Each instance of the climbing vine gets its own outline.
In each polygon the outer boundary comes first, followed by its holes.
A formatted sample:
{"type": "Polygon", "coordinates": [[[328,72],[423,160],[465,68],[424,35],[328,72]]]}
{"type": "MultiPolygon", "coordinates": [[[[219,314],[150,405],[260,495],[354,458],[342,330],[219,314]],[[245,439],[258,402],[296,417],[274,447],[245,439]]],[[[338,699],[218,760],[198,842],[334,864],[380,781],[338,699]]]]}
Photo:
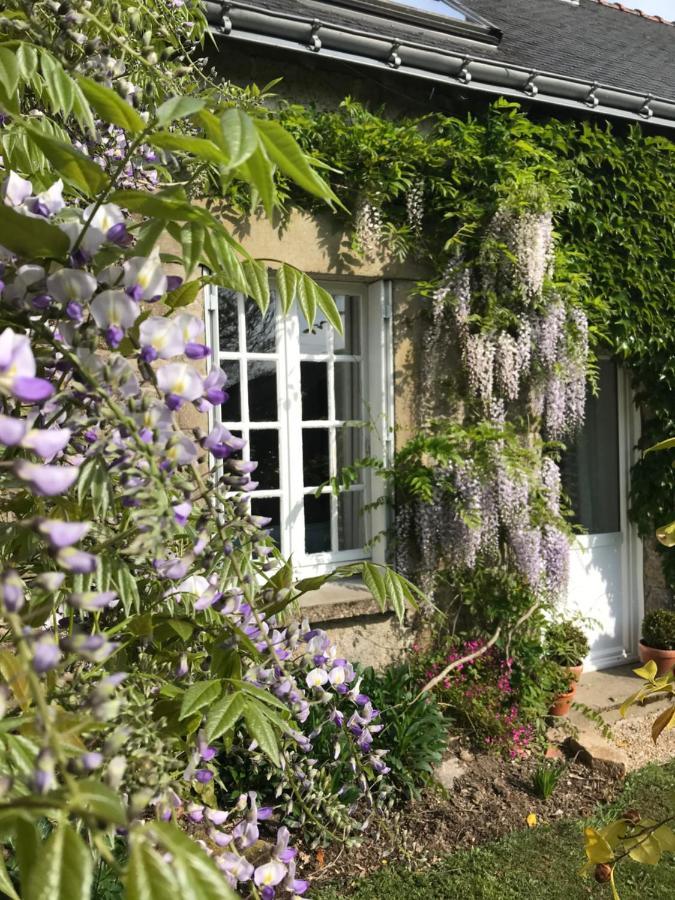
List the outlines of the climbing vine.
{"type": "MultiPolygon", "coordinates": [[[[282,121],[311,155],[336,169],[331,182],[348,210],[353,250],[367,256],[383,251],[429,263],[437,276],[419,286],[428,342],[443,316],[448,337],[459,349],[463,384],[443,382],[444,390],[464,392],[466,428],[484,422],[483,434],[490,433],[490,396],[510,405],[511,427],[523,437],[533,432],[532,414],[541,421],[533,430],[544,439],[563,440],[581,420],[585,378],[593,386],[597,354],[610,354],[630,370],[637,400],[643,406],[643,447],[672,432],[675,425],[675,302],[674,295],[675,221],[674,142],[638,127],[529,117],[515,104],[501,100],[477,115],[460,118],[437,114],[399,121],[346,99],[337,110],[324,111],[289,104],[281,112],[282,121]],[[543,329],[529,344],[537,350],[534,371],[527,371],[530,410],[523,409],[521,387],[527,329],[543,329]],[[466,286],[473,299],[471,309],[465,309],[466,286]],[[449,272],[456,283],[448,290],[449,272]]],[[[667,515],[675,489],[671,453],[642,458],[633,469],[631,514],[642,536],[651,536],[667,515]]],[[[410,461],[429,457],[419,435],[398,457],[398,490],[403,475],[415,468],[418,484],[429,482],[410,461]]],[[[438,444],[439,423],[430,416],[425,436],[438,444]]],[[[476,527],[476,514],[461,508],[460,520],[476,527]]],[[[462,435],[476,460],[475,432],[462,435]]],[[[529,463],[530,480],[542,461],[529,463]]],[[[486,446],[500,444],[493,434],[486,446]]]]}

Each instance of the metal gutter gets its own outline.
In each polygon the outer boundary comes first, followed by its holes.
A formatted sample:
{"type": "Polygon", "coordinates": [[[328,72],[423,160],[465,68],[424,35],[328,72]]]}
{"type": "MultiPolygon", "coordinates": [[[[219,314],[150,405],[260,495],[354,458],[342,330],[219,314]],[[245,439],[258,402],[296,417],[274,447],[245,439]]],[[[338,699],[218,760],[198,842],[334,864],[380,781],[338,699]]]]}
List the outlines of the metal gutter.
{"type": "Polygon", "coordinates": [[[476,51],[489,52],[493,47],[466,39],[466,51],[434,48],[412,41],[402,41],[382,35],[284,13],[277,13],[250,3],[238,3],[226,2],[205,2],[206,14],[216,36],[262,46],[285,49],[294,52],[311,52],[323,57],[383,71],[395,71],[416,78],[461,88],[463,92],[491,94],[644,123],[675,130],[675,100],[614,87],[601,83],[526,68],[480,55],[476,51]]]}

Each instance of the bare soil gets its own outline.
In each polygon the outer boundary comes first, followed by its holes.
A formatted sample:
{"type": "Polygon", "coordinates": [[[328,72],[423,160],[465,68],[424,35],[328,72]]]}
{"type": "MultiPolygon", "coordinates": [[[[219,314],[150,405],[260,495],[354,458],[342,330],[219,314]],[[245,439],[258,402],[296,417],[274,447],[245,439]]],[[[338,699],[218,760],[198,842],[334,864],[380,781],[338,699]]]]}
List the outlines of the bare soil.
{"type": "Polygon", "coordinates": [[[387,820],[373,821],[361,845],[356,848],[330,847],[323,851],[300,854],[301,867],[315,885],[329,881],[335,884],[347,883],[392,863],[413,864],[417,868],[434,862],[458,849],[466,849],[492,841],[512,831],[528,827],[528,816],[535,814],[538,826],[565,818],[578,819],[587,816],[600,804],[611,801],[620,790],[623,783],[605,773],[592,770],[578,762],[569,761],[551,799],[544,801],[535,794],[532,784],[532,776],[539,763],[532,759],[509,761],[493,755],[478,755],[466,763],[468,772],[456,780],[451,790],[429,789],[387,820]]]}

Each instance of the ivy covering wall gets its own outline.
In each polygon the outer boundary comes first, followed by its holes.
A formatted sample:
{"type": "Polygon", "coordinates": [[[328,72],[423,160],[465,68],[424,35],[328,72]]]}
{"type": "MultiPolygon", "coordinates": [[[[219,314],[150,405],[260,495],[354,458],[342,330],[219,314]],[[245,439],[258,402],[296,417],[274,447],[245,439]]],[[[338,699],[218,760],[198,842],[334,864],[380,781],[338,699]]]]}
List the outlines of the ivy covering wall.
{"type": "MultiPolygon", "coordinates": [[[[281,119],[311,154],[333,168],[331,182],[348,210],[354,249],[368,256],[386,247],[400,256],[430,261],[439,278],[419,288],[426,298],[419,311],[433,321],[432,302],[450,267],[479,265],[486,238],[500,210],[520,208],[525,217],[543,205],[552,215],[555,234],[555,263],[549,287],[563,291],[567,308],[581,310],[587,318],[590,352],[587,376],[593,382],[596,355],[607,352],[630,369],[637,398],[644,411],[643,447],[675,432],[675,142],[640,127],[613,126],[607,123],[533,119],[512,102],[499,101],[480,115],[461,118],[433,114],[417,119],[394,120],[347,99],[337,110],[322,111],[291,104],[282,109],[281,119]]],[[[649,454],[633,468],[631,514],[642,536],[649,536],[671,516],[675,495],[675,471],[671,454],[649,454]]],[[[514,319],[513,293],[499,288],[480,303],[473,320],[481,331],[499,332],[514,319]]],[[[670,557],[669,582],[675,585],[675,565],[670,557]]],[[[308,203],[293,195],[292,202],[308,203]]]]}

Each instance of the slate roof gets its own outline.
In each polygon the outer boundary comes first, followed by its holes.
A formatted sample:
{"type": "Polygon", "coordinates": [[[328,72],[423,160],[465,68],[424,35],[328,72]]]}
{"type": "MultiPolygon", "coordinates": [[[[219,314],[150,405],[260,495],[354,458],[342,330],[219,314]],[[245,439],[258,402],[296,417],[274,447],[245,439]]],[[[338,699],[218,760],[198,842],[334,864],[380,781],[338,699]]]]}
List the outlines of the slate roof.
{"type": "Polygon", "coordinates": [[[343,5],[337,0],[233,0],[233,2],[207,3],[206,7],[222,7],[227,15],[229,10],[248,9],[332,25],[401,42],[413,42],[434,49],[458,52],[563,76],[598,82],[621,89],[675,99],[675,26],[657,18],[630,13],[620,5],[601,0],[579,0],[579,6],[560,0],[461,0],[467,8],[486,19],[502,32],[501,42],[495,45],[493,36],[484,42],[467,37],[434,31],[421,25],[398,21],[343,5]]]}
{"type": "Polygon", "coordinates": [[[675,99],[675,27],[655,17],[645,17],[631,13],[619,5],[583,0],[576,6],[557,0],[467,0],[467,6],[502,30],[503,35],[497,55],[514,64],[595,81],[622,88],[675,99]]]}

